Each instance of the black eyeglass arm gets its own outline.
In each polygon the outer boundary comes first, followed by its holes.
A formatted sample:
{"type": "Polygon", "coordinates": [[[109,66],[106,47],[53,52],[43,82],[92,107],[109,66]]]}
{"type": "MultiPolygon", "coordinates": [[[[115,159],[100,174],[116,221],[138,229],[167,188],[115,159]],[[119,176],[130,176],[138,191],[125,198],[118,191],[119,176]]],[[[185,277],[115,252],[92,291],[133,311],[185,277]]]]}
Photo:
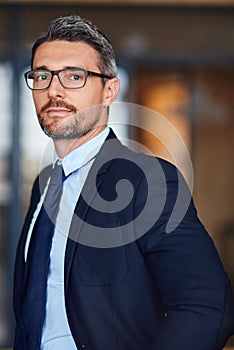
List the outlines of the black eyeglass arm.
{"type": "Polygon", "coordinates": [[[108,79],[112,79],[114,77],[108,76],[103,74],[90,71],[86,71],[89,76],[95,76],[108,79]]]}

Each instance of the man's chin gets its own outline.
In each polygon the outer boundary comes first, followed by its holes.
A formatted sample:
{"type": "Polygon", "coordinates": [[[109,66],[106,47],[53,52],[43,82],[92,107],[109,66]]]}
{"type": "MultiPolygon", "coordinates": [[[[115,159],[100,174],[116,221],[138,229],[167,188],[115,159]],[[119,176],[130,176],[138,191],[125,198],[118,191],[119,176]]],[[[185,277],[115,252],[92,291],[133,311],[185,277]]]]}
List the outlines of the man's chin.
{"type": "Polygon", "coordinates": [[[91,130],[86,131],[68,130],[58,131],[60,130],[50,130],[46,128],[43,128],[44,133],[49,137],[54,140],[70,140],[79,138],[89,132],[91,130]]]}

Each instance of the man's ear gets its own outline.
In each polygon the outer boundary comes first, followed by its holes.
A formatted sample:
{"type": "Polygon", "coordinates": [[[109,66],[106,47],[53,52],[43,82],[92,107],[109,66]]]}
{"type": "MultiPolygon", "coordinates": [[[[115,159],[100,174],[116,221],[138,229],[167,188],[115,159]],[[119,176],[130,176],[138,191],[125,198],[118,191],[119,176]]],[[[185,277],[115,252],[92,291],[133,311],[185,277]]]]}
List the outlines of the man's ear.
{"type": "Polygon", "coordinates": [[[108,106],[112,104],[116,99],[117,98],[120,86],[120,82],[118,78],[113,78],[106,81],[104,89],[104,100],[103,102],[105,106],[108,106]]]}

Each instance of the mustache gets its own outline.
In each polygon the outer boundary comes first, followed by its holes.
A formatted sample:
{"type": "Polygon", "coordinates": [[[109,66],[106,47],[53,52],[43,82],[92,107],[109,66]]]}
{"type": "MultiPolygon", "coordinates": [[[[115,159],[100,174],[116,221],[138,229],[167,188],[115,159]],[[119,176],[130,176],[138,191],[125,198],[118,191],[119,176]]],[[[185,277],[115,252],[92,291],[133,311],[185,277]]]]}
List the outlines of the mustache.
{"type": "Polygon", "coordinates": [[[60,107],[65,108],[71,111],[71,112],[75,112],[75,113],[77,112],[77,108],[76,108],[72,105],[68,104],[64,101],[60,100],[56,100],[50,99],[41,109],[40,113],[41,113],[45,112],[48,108],[52,107],[56,107],[56,108],[60,107]]]}

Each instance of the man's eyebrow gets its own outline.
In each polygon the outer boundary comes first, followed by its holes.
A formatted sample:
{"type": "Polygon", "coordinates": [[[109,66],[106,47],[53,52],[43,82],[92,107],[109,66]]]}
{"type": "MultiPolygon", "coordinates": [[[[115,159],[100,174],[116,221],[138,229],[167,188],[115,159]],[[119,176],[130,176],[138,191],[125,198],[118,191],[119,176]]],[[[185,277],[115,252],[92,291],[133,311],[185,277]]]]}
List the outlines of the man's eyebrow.
{"type": "Polygon", "coordinates": [[[81,69],[79,68],[83,69],[85,69],[79,66],[67,66],[63,68],[66,69],[81,69]]]}
{"type": "MultiPolygon", "coordinates": [[[[66,66],[61,69],[85,69],[85,68],[78,66],[80,67],[76,66],[66,66]]],[[[34,70],[50,70],[47,66],[43,65],[44,66],[39,66],[32,69],[34,70]]]]}
{"type": "Polygon", "coordinates": [[[33,70],[48,70],[48,67],[44,66],[40,66],[38,67],[34,67],[33,70]]]}

